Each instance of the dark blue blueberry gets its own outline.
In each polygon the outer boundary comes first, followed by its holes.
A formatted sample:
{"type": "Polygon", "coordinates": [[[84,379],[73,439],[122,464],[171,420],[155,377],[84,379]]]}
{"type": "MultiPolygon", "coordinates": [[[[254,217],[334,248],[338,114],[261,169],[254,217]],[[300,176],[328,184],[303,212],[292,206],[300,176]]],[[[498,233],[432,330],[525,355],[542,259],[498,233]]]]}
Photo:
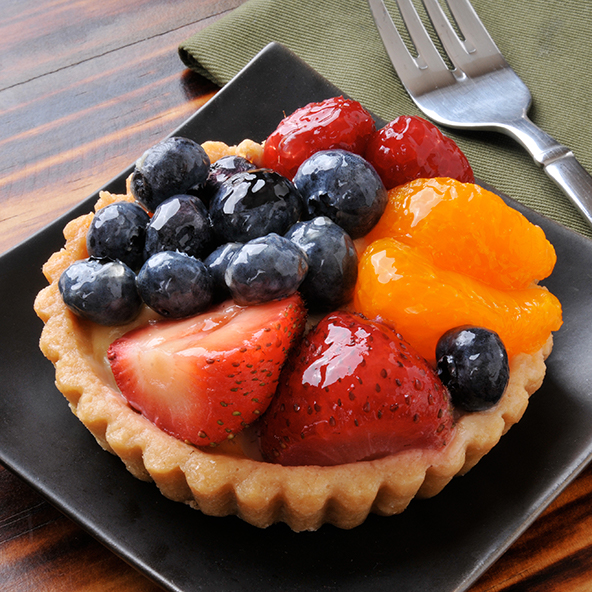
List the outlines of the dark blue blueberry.
{"type": "Polygon", "coordinates": [[[277,173],[267,169],[258,169],[253,171],[235,174],[222,184],[210,204],[210,216],[220,243],[231,242],[245,242],[272,233],[283,235],[302,215],[302,199],[298,192],[290,181],[277,173]]]}
{"type": "Polygon", "coordinates": [[[190,195],[176,195],[166,200],[158,206],[146,230],[145,253],[147,258],[151,255],[161,251],[172,251],[177,250],[200,259],[211,250],[213,242],[213,230],[207,209],[198,198],[190,195]]]}
{"type": "Polygon", "coordinates": [[[96,212],[87,233],[86,241],[88,254],[95,258],[103,258],[122,261],[133,270],[139,269],[144,262],[144,245],[147,225],[150,219],[146,211],[137,204],[126,202],[116,202],[105,207],[96,212]]]}
{"type": "Polygon", "coordinates": [[[213,294],[213,282],[209,272],[203,262],[187,254],[174,251],[162,251],[151,256],[146,262],[138,274],[137,282],[138,290],[143,300],[149,307],[165,317],[180,318],[194,315],[204,311],[211,305],[213,294]]]}
{"type": "Polygon", "coordinates": [[[136,274],[126,265],[118,261],[100,260],[90,258],[74,262],[62,274],[58,283],[59,289],[66,306],[76,314],[95,323],[110,326],[128,323],[135,319],[141,308],[142,302],[136,288],[136,274]]]}
{"type": "Polygon", "coordinates": [[[327,216],[340,226],[354,239],[364,236],[373,228],[383,213],[387,203],[387,192],[380,178],[373,167],[359,155],[342,150],[319,151],[302,163],[294,178],[294,183],[301,194],[305,205],[306,217],[310,219],[319,216],[327,216]]]}
{"type": "Polygon", "coordinates": [[[145,152],[137,161],[131,180],[131,192],[138,201],[150,211],[154,211],[163,201],[174,195],[186,193],[191,188],[204,182],[208,176],[210,160],[203,148],[197,143],[189,139],[180,137],[171,137],[160,142],[145,152]]]}
{"type": "Polygon", "coordinates": [[[225,280],[233,298],[238,304],[244,305],[257,304],[286,297],[294,293],[298,288],[307,273],[308,267],[306,255],[303,250],[290,240],[273,233],[250,241],[238,249],[227,268],[225,274],[225,280]]]}
{"type": "Polygon", "coordinates": [[[437,371],[440,378],[449,391],[454,406],[469,412],[486,410],[496,405],[502,396],[509,380],[509,366],[507,352],[497,333],[484,328],[469,326],[464,326],[447,331],[440,339],[436,349],[437,371]]]}
{"type": "Polygon", "coordinates": [[[235,253],[243,245],[240,243],[226,243],[213,251],[204,261],[206,266],[210,272],[214,283],[214,300],[220,301],[230,297],[230,292],[225,281],[225,273],[227,268],[235,253]]]}
{"type": "Polygon", "coordinates": [[[307,275],[299,289],[310,310],[327,311],[333,310],[351,300],[358,274],[358,259],[355,247],[352,239],[342,228],[326,217],[317,217],[310,221],[299,222],[292,227],[285,236],[302,248],[307,255],[309,267],[307,275]]]}
{"type": "Polygon", "coordinates": [[[197,194],[207,205],[209,203],[222,184],[235,174],[250,171],[256,169],[256,165],[243,157],[234,155],[230,155],[221,158],[210,165],[209,174],[204,184],[197,188],[197,194]]]}

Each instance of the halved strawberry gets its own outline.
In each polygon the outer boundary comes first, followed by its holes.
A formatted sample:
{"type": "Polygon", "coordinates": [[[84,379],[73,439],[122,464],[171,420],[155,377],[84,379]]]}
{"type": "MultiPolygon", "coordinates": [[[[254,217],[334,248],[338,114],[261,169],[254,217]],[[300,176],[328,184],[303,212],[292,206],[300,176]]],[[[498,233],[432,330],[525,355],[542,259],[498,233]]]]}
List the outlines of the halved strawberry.
{"type": "Polygon", "coordinates": [[[265,411],[275,393],[280,373],[292,344],[300,337],[305,321],[305,309],[299,295],[255,306],[243,307],[228,301],[204,314],[180,321],[159,321],[133,330],[113,342],[108,351],[108,358],[118,387],[129,404],[164,431],[199,446],[213,445],[232,438],[265,411]]]}
{"type": "Polygon", "coordinates": [[[262,453],[267,460],[285,465],[333,465],[379,458],[404,450],[441,448],[449,441],[453,427],[452,409],[448,392],[431,367],[391,328],[377,321],[369,321],[358,315],[338,311],[327,316],[309,333],[284,369],[276,396],[263,418],[260,437],[262,453]]]}

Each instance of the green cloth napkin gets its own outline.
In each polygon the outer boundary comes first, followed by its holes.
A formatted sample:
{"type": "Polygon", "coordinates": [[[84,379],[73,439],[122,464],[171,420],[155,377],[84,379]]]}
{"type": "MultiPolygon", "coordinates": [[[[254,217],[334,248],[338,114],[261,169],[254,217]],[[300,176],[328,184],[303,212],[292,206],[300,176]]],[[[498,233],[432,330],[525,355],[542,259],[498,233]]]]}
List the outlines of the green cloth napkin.
{"type": "MultiPolygon", "coordinates": [[[[200,31],[180,45],[179,52],[183,63],[221,86],[225,84],[263,48],[272,40],[282,43],[344,92],[387,121],[401,114],[421,114],[402,87],[389,61],[365,0],[249,0],[209,27],[200,31]]],[[[588,41],[592,26],[592,3],[588,0],[497,0],[473,0],[472,4],[509,63],[529,87],[533,96],[533,105],[529,114],[533,121],[558,141],[570,147],[585,168],[592,172],[592,139],[590,115],[592,111],[592,77],[588,74],[592,60],[592,44],[588,41]]],[[[460,132],[443,128],[444,133],[454,138],[471,162],[476,176],[527,206],[588,237],[592,237],[592,231],[577,210],[523,149],[512,140],[500,134],[481,132],[460,132]]],[[[396,6],[390,1],[391,14],[396,15],[396,6]]]]}

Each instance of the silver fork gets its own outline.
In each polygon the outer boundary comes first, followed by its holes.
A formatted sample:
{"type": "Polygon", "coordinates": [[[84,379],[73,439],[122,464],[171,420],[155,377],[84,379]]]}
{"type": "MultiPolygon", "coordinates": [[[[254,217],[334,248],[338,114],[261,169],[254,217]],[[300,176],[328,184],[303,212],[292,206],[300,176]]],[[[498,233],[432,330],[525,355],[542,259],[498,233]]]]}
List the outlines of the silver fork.
{"type": "Polygon", "coordinates": [[[383,0],[368,0],[373,16],[387,52],[401,81],[416,104],[429,118],[442,125],[462,129],[476,129],[502,132],[517,140],[555,183],[563,190],[592,226],[592,178],[576,159],[572,151],[555,140],[535,125],[526,115],[532,101],[529,89],[507,63],[468,0],[446,0],[449,9],[464,39],[457,35],[438,0],[421,0],[453,68],[449,68],[430,38],[411,0],[396,0],[403,20],[416,51],[416,57],[409,52],[386,7],[383,0]]]}

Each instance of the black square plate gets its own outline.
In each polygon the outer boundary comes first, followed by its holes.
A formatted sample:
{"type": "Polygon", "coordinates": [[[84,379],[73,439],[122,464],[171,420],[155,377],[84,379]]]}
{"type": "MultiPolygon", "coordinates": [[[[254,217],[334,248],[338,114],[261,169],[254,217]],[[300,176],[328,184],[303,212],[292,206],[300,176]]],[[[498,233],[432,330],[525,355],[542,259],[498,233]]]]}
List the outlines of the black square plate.
{"type": "MultiPolygon", "coordinates": [[[[120,556],[168,590],[185,592],[338,590],[349,591],[447,592],[465,590],[492,564],[590,460],[592,452],[592,383],[589,376],[589,362],[592,357],[592,334],[588,320],[592,318],[592,242],[516,204],[510,203],[543,228],[559,254],[555,272],[545,283],[563,301],[565,324],[557,335],[544,386],[536,393],[522,421],[467,476],[456,479],[432,500],[414,501],[402,515],[389,518],[371,516],[362,526],[346,532],[327,525],[316,532],[295,534],[282,523],[261,531],[235,518],[212,518],[163,497],[152,484],[136,481],[117,458],[103,451],[69,409],[66,401],[54,386],[54,369],[37,348],[42,324],[33,311],[34,296],[46,283],[39,270],[51,253],[63,245],[62,229],[69,219],[91,210],[98,194],[0,258],[0,461],[120,556]]],[[[341,93],[281,45],[271,43],[238,76],[174,133],[202,142],[210,138],[234,144],[247,137],[261,142],[284,116],[304,104],[341,93]]],[[[121,193],[130,168],[102,189],[121,193]]]]}

